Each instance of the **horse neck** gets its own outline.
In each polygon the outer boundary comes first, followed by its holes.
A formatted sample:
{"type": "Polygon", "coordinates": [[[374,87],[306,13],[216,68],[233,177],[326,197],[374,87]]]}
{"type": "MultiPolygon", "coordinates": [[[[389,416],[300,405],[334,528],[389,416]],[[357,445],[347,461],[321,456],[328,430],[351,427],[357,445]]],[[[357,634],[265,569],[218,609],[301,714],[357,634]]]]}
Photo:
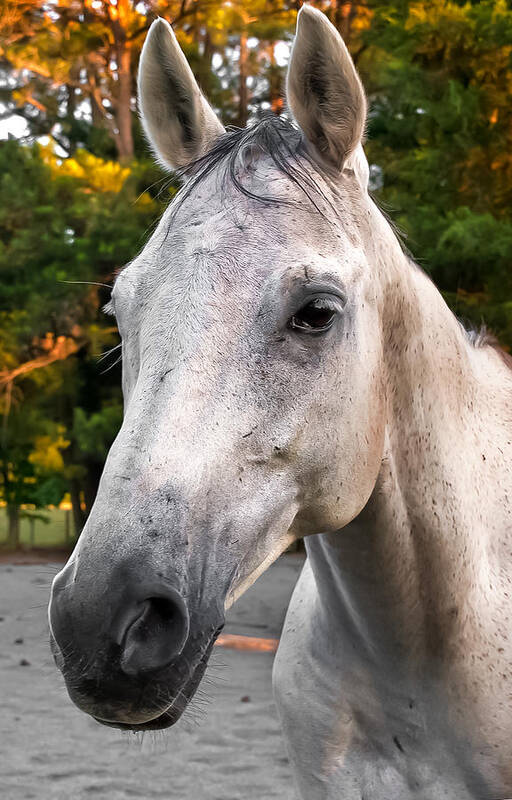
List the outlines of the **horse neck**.
{"type": "Polygon", "coordinates": [[[498,572],[502,571],[503,555],[510,550],[512,514],[507,492],[512,472],[511,434],[512,404],[512,374],[492,347],[475,348],[429,279],[396,250],[393,265],[386,273],[383,295],[383,383],[386,395],[387,420],[385,448],[381,468],[372,496],[358,518],[340,532],[312,537],[307,548],[326,607],[337,608],[363,648],[391,642],[402,651],[443,661],[461,645],[467,635],[478,636],[482,625],[478,613],[489,606],[490,592],[500,604],[498,572]]]}

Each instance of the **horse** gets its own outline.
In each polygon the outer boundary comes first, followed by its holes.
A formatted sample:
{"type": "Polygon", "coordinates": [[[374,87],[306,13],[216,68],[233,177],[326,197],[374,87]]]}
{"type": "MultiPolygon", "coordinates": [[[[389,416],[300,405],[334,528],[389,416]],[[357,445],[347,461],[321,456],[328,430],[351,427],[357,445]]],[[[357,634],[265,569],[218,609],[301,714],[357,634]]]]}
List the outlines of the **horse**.
{"type": "Polygon", "coordinates": [[[177,722],[197,688],[229,607],[294,540],[305,539],[307,557],[289,606],[274,666],[275,695],[299,796],[305,800],[468,800],[512,797],[511,536],[512,372],[506,356],[487,336],[466,332],[429,278],[409,257],[368,191],[369,170],[363,148],[367,107],[363,88],[344,42],[324,14],[305,4],[300,11],[287,77],[286,97],[293,119],[269,116],[242,130],[224,130],[200,89],[167,21],[155,20],[144,43],[138,77],[139,103],[144,130],[159,161],[183,175],[183,185],[140,254],[117,275],[110,302],[122,336],[124,420],[106,461],[94,507],[69,562],[54,580],[49,610],[51,647],[73,703],[103,724],[135,731],[167,728],[177,722]]]}

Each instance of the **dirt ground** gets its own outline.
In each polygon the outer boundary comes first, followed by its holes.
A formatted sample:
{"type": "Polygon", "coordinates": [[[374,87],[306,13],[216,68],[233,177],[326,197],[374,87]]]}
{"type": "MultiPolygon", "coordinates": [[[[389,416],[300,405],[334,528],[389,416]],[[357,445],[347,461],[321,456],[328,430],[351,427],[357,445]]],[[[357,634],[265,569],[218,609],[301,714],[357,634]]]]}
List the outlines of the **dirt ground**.
{"type": "MultiPolygon", "coordinates": [[[[168,800],[294,800],[294,791],[271,692],[272,653],[215,649],[199,698],[176,727],[168,731],[140,736],[104,728],[72,706],[52,661],[47,642],[46,608],[49,584],[58,565],[4,564],[0,564],[0,685],[1,721],[0,756],[0,799],[5,800],[86,800],[152,800],[159,797],[168,800]]],[[[287,603],[304,559],[299,555],[286,555],[268,570],[229,613],[225,632],[263,637],[278,637],[287,603]]]]}

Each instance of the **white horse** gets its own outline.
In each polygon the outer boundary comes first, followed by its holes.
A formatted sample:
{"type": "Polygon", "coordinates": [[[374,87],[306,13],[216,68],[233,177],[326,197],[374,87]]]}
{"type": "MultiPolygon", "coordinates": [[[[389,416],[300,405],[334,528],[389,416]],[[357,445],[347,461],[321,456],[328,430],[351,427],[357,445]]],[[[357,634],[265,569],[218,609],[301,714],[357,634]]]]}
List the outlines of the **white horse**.
{"type": "Polygon", "coordinates": [[[104,723],[136,730],[165,727],[177,721],[198,685],[226,609],[296,537],[307,536],[307,561],[294,593],[275,664],[276,696],[300,796],[306,800],[460,800],[512,798],[511,500],[512,372],[500,350],[464,332],[427,276],[405,256],[392,230],[367,193],[368,169],[361,145],[367,112],[364,94],[347,49],[324,15],[305,5],[300,13],[287,81],[287,100],[297,125],[271,117],[243,131],[225,132],[198,87],[168,23],[155,21],[143,49],[139,77],[140,106],[147,135],[161,162],[184,170],[186,182],[143,251],[116,279],[112,300],[123,341],[124,422],[107,460],[97,500],[74,554],[54,583],[50,611],[53,648],[74,703],[104,723]]]}

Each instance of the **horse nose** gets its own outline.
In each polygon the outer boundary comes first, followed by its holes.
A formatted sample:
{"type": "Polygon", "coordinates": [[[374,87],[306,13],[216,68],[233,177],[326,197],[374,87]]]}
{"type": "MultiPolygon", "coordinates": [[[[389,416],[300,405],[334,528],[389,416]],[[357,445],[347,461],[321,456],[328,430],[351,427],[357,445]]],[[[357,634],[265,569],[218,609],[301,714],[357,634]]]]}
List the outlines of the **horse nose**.
{"type": "Polygon", "coordinates": [[[156,578],[150,582],[133,580],[133,576],[124,574],[111,581],[108,602],[103,591],[95,598],[95,592],[86,591],[80,580],[75,577],[74,567],[69,563],[54,580],[49,610],[51,632],[63,658],[84,652],[90,652],[90,648],[109,641],[114,645],[118,654],[120,668],[125,675],[132,677],[165,668],[180,654],[188,638],[190,621],[187,605],[181,594],[163,579],[156,578]]]}
{"type": "Polygon", "coordinates": [[[137,600],[119,625],[116,638],[121,647],[120,667],[126,675],[134,676],[164,668],[180,654],[187,640],[189,631],[189,614],[185,601],[177,591],[169,587],[156,586],[145,588],[143,599],[137,600]]]}

